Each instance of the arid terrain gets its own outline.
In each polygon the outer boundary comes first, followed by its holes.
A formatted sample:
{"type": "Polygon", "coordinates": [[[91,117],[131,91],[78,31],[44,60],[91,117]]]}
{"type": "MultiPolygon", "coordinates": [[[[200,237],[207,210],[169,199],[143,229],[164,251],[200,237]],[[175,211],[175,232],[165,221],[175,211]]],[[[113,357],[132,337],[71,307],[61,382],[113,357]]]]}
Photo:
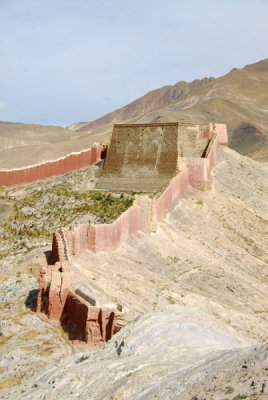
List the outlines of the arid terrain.
{"type": "MultiPolygon", "coordinates": [[[[264,164],[242,156],[230,149],[223,148],[213,171],[212,190],[203,192],[191,189],[177,201],[165,220],[158,227],[155,233],[147,234],[140,232],[115,251],[93,255],[86,252],[75,263],[77,287],[87,284],[96,295],[122,304],[128,322],[124,328],[101,349],[91,349],[89,345],[70,342],[61,327],[50,324],[46,319],[35,314],[34,309],[40,266],[44,250],[49,249],[47,241],[41,247],[5,257],[1,261],[1,369],[0,394],[2,399],[125,399],[231,399],[267,399],[267,386],[267,297],[266,243],[267,223],[267,168],[264,164]]],[[[10,190],[10,196],[22,195],[21,188],[10,190]]],[[[51,186],[63,181],[61,177],[49,180],[51,186]]],[[[98,174],[97,168],[92,166],[87,174],[98,174]]],[[[82,176],[76,190],[84,190],[82,176]]],[[[70,182],[73,174],[68,174],[70,182]]]]}
{"type": "Polygon", "coordinates": [[[96,133],[101,131],[110,132],[113,123],[131,122],[176,121],[185,121],[193,123],[207,124],[209,121],[226,123],[229,136],[230,147],[245,155],[261,160],[267,159],[268,121],[268,58],[257,63],[246,66],[242,69],[235,68],[225,75],[216,79],[208,78],[191,82],[180,81],[173,86],[167,86],[150,92],[125,107],[108,114],[97,120],[87,123],[75,124],[69,127],[77,132],[82,131],[96,133]]]}
{"type": "Polygon", "coordinates": [[[126,324],[103,347],[70,339],[64,327],[50,322],[45,315],[35,313],[41,267],[51,249],[52,233],[62,227],[70,229],[82,223],[110,223],[134,202],[135,193],[110,193],[95,190],[102,166],[102,161],[77,171],[19,187],[0,189],[0,399],[45,400],[71,399],[92,400],[268,400],[268,351],[267,192],[268,94],[268,59],[239,69],[234,69],[225,76],[178,83],[148,93],[140,99],[95,121],[76,123],[67,128],[0,122],[0,168],[16,168],[58,158],[72,152],[88,148],[95,142],[109,142],[113,125],[118,122],[185,121],[203,124],[213,121],[227,124],[230,148],[221,145],[212,173],[211,189],[203,191],[191,188],[177,198],[163,222],[157,224],[154,232],[147,233],[140,231],[127,240],[116,250],[94,254],[87,249],[71,262],[74,273],[73,289],[91,293],[101,303],[122,305],[126,324]]]}
{"type": "Polygon", "coordinates": [[[74,151],[80,151],[91,147],[94,142],[99,140],[99,137],[95,138],[94,135],[91,136],[73,132],[66,128],[50,126],[0,122],[0,168],[14,168],[36,164],[49,160],[53,160],[66,155],[74,151]]]}
{"type": "Polygon", "coordinates": [[[227,123],[230,147],[243,154],[258,160],[267,160],[268,120],[268,58],[257,63],[249,65],[241,69],[234,69],[224,76],[217,78],[206,78],[190,82],[180,81],[172,86],[165,86],[150,92],[119,110],[114,111],[94,121],[88,122],[75,123],[66,128],[21,124],[0,123],[0,168],[11,168],[25,166],[60,157],[74,151],[79,151],[89,147],[95,142],[103,142],[108,143],[114,123],[121,123],[180,121],[184,121],[205,125],[210,122],[227,123]]]}

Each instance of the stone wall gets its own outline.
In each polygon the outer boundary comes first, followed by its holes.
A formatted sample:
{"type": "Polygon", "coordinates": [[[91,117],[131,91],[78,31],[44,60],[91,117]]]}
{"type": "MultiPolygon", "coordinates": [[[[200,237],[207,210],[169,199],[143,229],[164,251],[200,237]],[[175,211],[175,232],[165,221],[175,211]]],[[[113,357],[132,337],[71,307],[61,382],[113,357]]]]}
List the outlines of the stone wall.
{"type": "Polygon", "coordinates": [[[163,192],[156,198],[151,199],[146,195],[138,196],[133,205],[115,221],[111,224],[89,225],[83,224],[70,231],[63,229],[53,234],[51,264],[44,267],[41,272],[38,300],[38,310],[47,313],[50,319],[67,321],[80,332],[82,340],[97,342],[108,341],[112,334],[119,330],[123,323],[123,315],[117,308],[111,309],[93,306],[74,293],[72,286],[72,278],[71,261],[73,257],[78,257],[86,250],[94,252],[107,251],[115,249],[131,235],[140,230],[150,232],[156,229],[157,223],[163,220],[178,196],[186,191],[189,185],[195,188],[204,190],[210,187],[211,172],[220,144],[227,144],[226,128],[220,124],[210,124],[208,129],[203,130],[202,135],[210,139],[202,157],[179,157],[177,164],[179,171],[169,182],[163,192]]]}
{"type": "MultiPolygon", "coordinates": [[[[157,220],[160,223],[165,216],[178,195],[184,193],[189,185],[197,189],[205,190],[210,187],[211,172],[221,141],[226,145],[226,137],[221,133],[225,131],[221,124],[210,124],[209,129],[204,131],[205,135],[211,138],[203,157],[178,158],[178,166],[180,169],[176,175],[172,177],[164,190],[157,198],[151,199],[147,195],[137,196],[133,206],[120,216],[111,224],[107,224],[89,225],[83,224],[71,230],[61,229],[61,234],[65,239],[70,257],[79,257],[81,253],[87,249],[95,253],[102,251],[117,249],[116,248],[131,235],[140,230],[145,232],[149,232],[155,229],[157,220]],[[220,126],[220,133],[217,131],[220,126]]],[[[62,256],[62,251],[56,239],[58,234],[56,232],[53,237],[52,254],[53,263],[64,260],[66,255],[62,256]]]]}
{"type": "Polygon", "coordinates": [[[29,183],[70,172],[93,164],[106,157],[107,146],[101,145],[96,145],[91,148],[78,153],[72,153],[59,159],[23,168],[8,170],[0,170],[0,186],[7,186],[5,187],[18,186],[24,184],[29,183]]]}
{"type": "Polygon", "coordinates": [[[97,343],[101,343],[109,340],[124,324],[124,314],[115,307],[94,307],[73,292],[72,285],[72,272],[70,263],[62,263],[58,262],[54,265],[48,265],[43,267],[41,271],[40,278],[37,308],[38,312],[46,313],[49,319],[53,322],[60,322],[68,333],[70,339],[76,339],[88,342],[97,343]]]}
{"type": "Polygon", "coordinates": [[[140,221],[140,207],[135,205],[130,207],[127,211],[117,218],[113,223],[109,224],[102,224],[96,225],[91,227],[90,232],[90,240],[89,244],[88,249],[96,253],[101,251],[112,250],[118,248],[122,242],[126,240],[131,235],[135,233],[141,228],[140,221]]]}
{"type": "MultiPolygon", "coordinates": [[[[77,257],[87,249],[95,253],[102,251],[117,249],[116,248],[131,235],[143,228],[141,221],[141,206],[136,203],[132,206],[116,219],[113,223],[92,225],[82,224],[76,227],[72,230],[68,230],[64,227],[60,231],[53,234],[52,247],[51,262],[54,264],[60,261],[69,260],[69,257],[77,257]]],[[[145,230],[147,227],[148,221],[143,218],[145,230]]]]}
{"type": "Polygon", "coordinates": [[[227,128],[226,124],[214,124],[214,128],[217,132],[219,136],[219,141],[221,145],[227,145],[228,147],[228,137],[227,128]]]}
{"type": "Polygon", "coordinates": [[[101,175],[97,184],[97,188],[114,191],[123,191],[154,192],[163,189],[174,175],[178,173],[178,157],[190,158],[188,157],[200,158],[204,152],[210,139],[210,131],[213,125],[206,127],[200,127],[196,125],[174,122],[175,123],[115,124],[113,131],[110,145],[107,152],[107,157],[101,175]]]}
{"type": "Polygon", "coordinates": [[[76,295],[70,293],[67,298],[63,312],[62,319],[65,324],[69,324],[73,330],[81,334],[80,339],[86,342],[97,343],[101,343],[106,342],[111,339],[112,336],[120,330],[124,323],[123,314],[116,309],[103,308],[91,306],[76,295]]]}
{"type": "Polygon", "coordinates": [[[173,203],[179,194],[183,194],[187,189],[189,181],[189,173],[188,169],[184,169],[186,170],[182,171],[174,177],[166,188],[158,198],[155,203],[155,207],[156,211],[157,221],[161,222],[168,212],[173,203]]]}
{"type": "Polygon", "coordinates": [[[212,131],[211,129],[211,139],[208,146],[206,150],[203,158],[190,158],[188,161],[189,184],[193,187],[198,189],[205,190],[210,188],[211,178],[211,170],[213,167],[217,153],[221,144],[226,145],[226,142],[221,143],[221,137],[217,130],[215,125],[212,131]]]}
{"type": "Polygon", "coordinates": [[[124,124],[114,125],[111,141],[107,153],[107,157],[102,172],[101,176],[97,184],[97,188],[110,190],[114,191],[118,190],[123,191],[154,191],[166,185],[170,178],[174,175],[177,166],[178,152],[178,123],[160,124],[124,124]]]}
{"type": "Polygon", "coordinates": [[[187,160],[179,160],[179,167],[182,163],[183,168],[171,181],[156,201],[155,209],[156,208],[157,221],[161,221],[165,217],[172,204],[179,194],[181,194],[186,191],[188,185],[201,190],[205,190],[210,188],[211,178],[211,173],[220,144],[226,145],[228,142],[228,136],[226,140],[226,135],[221,133],[226,131],[226,126],[221,124],[210,124],[209,129],[204,131],[204,135],[209,136],[210,137],[210,141],[207,147],[203,158],[191,157],[187,160]],[[218,132],[218,127],[220,127],[220,132],[218,132]]]}

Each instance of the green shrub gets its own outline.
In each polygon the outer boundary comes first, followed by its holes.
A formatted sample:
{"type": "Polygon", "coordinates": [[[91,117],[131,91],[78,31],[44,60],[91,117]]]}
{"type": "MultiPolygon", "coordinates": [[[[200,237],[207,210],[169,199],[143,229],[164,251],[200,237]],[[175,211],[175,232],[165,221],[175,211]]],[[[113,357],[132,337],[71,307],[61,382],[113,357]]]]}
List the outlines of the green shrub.
{"type": "MultiPolygon", "coordinates": [[[[2,234],[0,229],[0,233],[5,246],[0,254],[0,258],[4,257],[10,252],[11,246],[15,254],[25,248],[28,242],[27,239],[35,239],[42,238],[46,240],[51,239],[53,232],[61,226],[66,227],[76,225],[76,220],[89,213],[94,216],[97,223],[111,223],[121,214],[127,210],[133,203],[134,199],[132,195],[126,195],[123,193],[119,196],[111,193],[94,190],[85,191],[73,190],[72,186],[68,183],[57,184],[44,186],[42,190],[28,190],[27,194],[11,197],[10,200],[14,206],[14,215],[2,224],[2,234]],[[28,214],[21,210],[26,207],[33,209],[28,214]]],[[[37,243],[32,245],[36,247],[37,243]]]]}

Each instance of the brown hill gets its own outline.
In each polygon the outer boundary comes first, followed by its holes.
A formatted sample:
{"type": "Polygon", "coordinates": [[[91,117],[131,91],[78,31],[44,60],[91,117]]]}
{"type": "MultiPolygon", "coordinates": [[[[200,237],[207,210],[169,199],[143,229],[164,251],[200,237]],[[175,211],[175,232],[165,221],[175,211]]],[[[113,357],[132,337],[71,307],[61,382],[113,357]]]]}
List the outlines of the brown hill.
{"type": "Polygon", "coordinates": [[[227,74],[219,78],[206,78],[189,82],[181,81],[172,86],[166,86],[152,91],[140,98],[120,109],[112,112],[94,121],[73,124],[68,128],[49,126],[7,123],[0,122],[0,168],[9,168],[20,167],[33,164],[63,156],[73,151],[79,151],[89,147],[95,142],[108,142],[112,131],[113,124],[123,122],[163,122],[184,121],[206,125],[209,122],[227,123],[230,142],[230,147],[245,155],[261,161],[267,159],[268,123],[268,58],[257,63],[249,65],[241,69],[234,69],[227,74]]]}
{"type": "Polygon", "coordinates": [[[179,120],[205,124],[211,121],[227,123],[230,140],[230,147],[244,154],[256,159],[263,160],[267,158],[267,152],[266,148],[268,137],[268,58],[257,63],[245,66],[242,70],[235,68],[225,75],[216,79],[212,78],[205,78],[201,80],[195,80],[190,83],[182,81],[177,83],[173,86],[166,86],[152,91],[124,107],[108,114],[92,122],[74,124],[69,127],[78,132],[99,134],[103,131],[104,136],[111,131],[113,123],[130,122],[175,121],[179,120]]]}
{"type": "Polygon", "coordinates": [[[63,128],[58,126],[47,126],[35,124],[9,123],[7,122],[0,122],[0,168],[15,168],[55,159],[63,156],[74,151],[79,151],[91,147],[94,142],[99,140],[99,138],[95,138],[94,134],[87,135],[83,132],[75,132],[67,128],[63,128]]]}

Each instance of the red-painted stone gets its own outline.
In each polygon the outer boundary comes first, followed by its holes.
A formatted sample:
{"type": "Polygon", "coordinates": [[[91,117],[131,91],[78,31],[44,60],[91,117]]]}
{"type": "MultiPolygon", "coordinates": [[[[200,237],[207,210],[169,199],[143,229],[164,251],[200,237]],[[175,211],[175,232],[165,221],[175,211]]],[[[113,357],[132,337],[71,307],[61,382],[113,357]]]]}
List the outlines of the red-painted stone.
{"type": "Polygon", "coordinates": [[[51,274],[50,268],[46,267],[42,267],[40,274],[39,289],[38,293],[37,306],[37,311],[47,313],[48,307],[49,290],[49,286],[51,278],[50,274],[51,274]]]}
{"type": "Polygon", "coordinates": [[[205,159],[203,158],[191,158],[189,161],[188,165],[189,175],[189,184],[193,187],[197,189],[201,189],[201,190],[205,189],[207,180],[205,165],[205,159]]]}
{"type": "Polygon", "coordinates": [[[95,163],[103,159],[106,153],[107,146],[103,145],[94,145],[93,149],[89,149],[80,153],[71,154],[63,158],[57,160],[19,169],[5,170],[0,171],[0,186],[16,186],[48,178],[53,176],[57,176],[68,172],[76,170],[95,163]],[[94,157],[91,156],[94,152],[94,157]]]}
{"type": "Polygon", "coordinates": [[[55,320],[61,320],[66,300],[72,286],[72,279],[71,272],[67,271],[61,272],[62,267],[59,267],[58,271],[52,270],[51,273],[51,280],[49,289],[48,308],[48,315],[50,319],[55,320]]]}
{"type": "Polygon", "coordinates": [[[94,343],[100,343],[107,342],[123,326],[124,322],[123,314],[117,310],[113,310],[105,308],[93,307],[88,304],[76,295],[68,293],[62,317],[63,321],[73,327],[79,334],[81,340],[94,343]]]}
{"type": "MultiPolygon", "coordinates": [[[[52,264],[41,270],[38,300],[38,310],[47,312],[51,319],[63,320],[75,327],[83,340],[99,343],[109,340],[113,334],[119,330],[123,323],[123,315],[117,310],[104,309],[92,306],[72,292],[72,274],[70,268],[70,257],[77,257],[87,249],[93,252],[105,251],[115,249],[132,234],[141,229],[149,229],[148,216],[153,219],[152,209],[154,208],[157,220],[162,222],[178,195],[186,191],[189,184],[196,188],[203,189],[209,186],[211,172],[220,144],[226,144],[226,128],[220,124],[210,124],[208,129],[202,133],[211,139],[204,158],[192,158],[188,160],[187,167],[174,176],[156,201],[146,198],[147,200],[136,204],[131,207],[111,224],[89,225],[83,224],[70,231],[62,230],[53,234],[52,251],[52,264]]],[[[85,162],[85,158],[70,157],[64,160],[64,165],[59,161],[58,168],[61,170],[79,167],[79,162],[85,162]]],[[[86,153],[92,163],[101,158],[105,149],[95,146],[86,153]]],[[[9,180],[9,172],[0,171],[0,178],[4,181],[9,180]]]]}
{"type": "MultiPolygon", "coordinates": [[[[68,331],[74,333],[76,338],[87,342],[100,343],[110,340],[113,334],[117,333],[124,324],[124,318],[122,313],[116,309],[94,307],[72,292],[72,272],[69,264],[63,264],[57,263],[54,265],[49,265],[41,269],[37,307],[37,311],[46,313],[51,321],[59,321],[64,324],[68,331]]],[[[74,335],[69,335],[74,338],[74,335]]]]}
{"type": "Polygon", "coordinates": [[[226,124],[217,124],[216,122],[215,126],[215,130],[218,134],[219,136],[219,143],[223,145],[228,145],[228,137],[226,124]]]}

